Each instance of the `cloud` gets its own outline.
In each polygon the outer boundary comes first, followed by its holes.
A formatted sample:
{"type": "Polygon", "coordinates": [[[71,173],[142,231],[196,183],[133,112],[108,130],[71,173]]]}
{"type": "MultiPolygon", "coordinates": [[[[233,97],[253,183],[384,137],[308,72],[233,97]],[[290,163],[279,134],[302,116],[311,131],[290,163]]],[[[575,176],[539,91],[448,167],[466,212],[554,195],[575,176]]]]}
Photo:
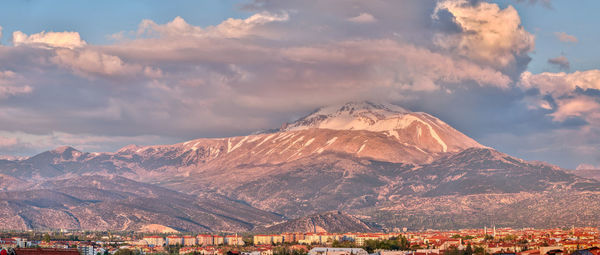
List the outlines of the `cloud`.
{"type": "Polygon", "coordinates": [[[2,33],[3,29],[1,25],[0,27],[0,43],[1,45],[2,33]]]}
{"type": "Polygon", "coordinates": [[[466,0],[447,0],[438,2],[433,17],[439,18],[439,12],[446,11],[453,15],[455,21],[461,30],[460,33],[452,35],[441,35],[436,43],[443,48],[451,49],[459,54],[488,65],[500,68],[505,68],[517,64],[518,58],[526,57],[526,55],[534,49],[534,36],[528,32],[522,27],[519,15],[515,9],[510,5],[504,9],[500,9],[497,4],[482,2],[478,2],[474,4],[466,0]]]}
{"type": "Polygon", "coordinates": [[[348,19],[348,21],[354,22],[357,23],[373,23],[377,21],[375,17],[372,15],[368,13],[360,13],[359,15],[348,19]]]}
{"type": "Polygon", "coordinates": [[[592,98],[583,96],[578,96],[567,100],[563,99],[557,100],[558,109],[550,115],[557,121],[564,121],[568,119],[568,118],[577,117],[583,118],[594,123],[594,124],[598,124],[600,119],[600,114],[598,114],[600,110],[600,103],[596,100],[592,98]]]}
{"type": "Polygon", "coordinates": [[[28,36],[28,35],[20,31],[14,31],[13,34],[13,45],[16,46],[26,45],[42,47],[59,48],[66,48],[70,49],[79,48],[85,46],[86,42],[81,39],[78,32],[42,32],[34,34],[28,36]]]}
{"type": "Polygon", "coordinates": [[[0,85],[0,99],[12,96],[31,93],[33,89],[29,86],[16,86],[0,85]]]}
{"type": "Polygon", "coordinates": [[[473,81],[482,86],[494,86],[502,88],[507,88],[511,81],[509,77],[496,70],[489,68],[483,68],[471,62],[462,60],[455,60],[448,56],[409,44],[402,44],[389,40],[362,40],[358,41],[348,41],[311,47],[290,48],[283,51],[283,55],[292,61],[309,64],[329,64],[333,66],[358,66],[367,77],[362,77],[365,81],[357,80],[356,77],[351,78],[360,84],[356,86],[362,86],[359,82],[373,83],[369,86],[381,86],[393,88],[400,90],[426,91],[439,89],[438,84],[452,84],[456,86],[465,81],[473,81]]]}
{"type": "Polygon", "coordinates": [[[11,71],[0,71],[0,99],[4,99],[13,96],[28,94],[33,91],[32,87],[25,85],[17,85],[19,78],[17,74],[11,71]]]}
{"type": "Polygon", "coordinates": [[[556,121],[562,122],[570,118],[580,118],[594,125],[600,125],[600,93],[595,93],[587,94],[582,92],[589,91],[600,91],[600,70],[590,70],[586,71],[578,71],[571,73],[549,73],[533,74],[529,72],[523,73],[521,80],[518,85],[525,89],[535,89],[539,91],[538,97],[546,97],[545,101],[551,100],[551,103],[555,105],[553,108],[553,112],[549,114],[556,121]]]}
{"type": "Polygon", "coordinates": [[[121,60],[119,57],[88,49],[79,50],[61,49],[57,49],[55,52],[55,56],[51,58],[51,61],[63,67],[67,68],[80,75],[87,76],[91,75],[112,76],[119,76],[132,75],[141,72],[142,68],[140,65],[128,64],[121,60]]]}
{"type": "MultiPolygon", "coordinates": [[[[0,102],[0,130],[37,135],[53,133],[112,137],[151,136],[155,143],[158,137],[170,137],[177,141],[202,137],[242,135],[262,129],[276,127],[285,121],[291,121],[320,106],[352,100],[389,100],[401,103],[434,95],[441,97],[478,88],[496,93],[510,93],[513,80],[500,68],[437,46],[431,28],[434,21],[431,17],[436,5],[435,1],[414,0],[405,2],[383,1],[367,5],[357,0],[349,6],[334,2],[308,1],[266,1],[246,19],[227,19],[213,26],[195,26],[178,16],[162,24],[144,19],[134,31],[123,31],[114,43],[103,45],[86,44],[75,31],[70,34],[72,43],[48,39],[51,32],[20,36],[13,46],[0,47],[0,68],[24,75],[10,85],[29,84],[31,91],[0,102]],[[348,17],[359,17],[357,21],[369,21],[368,15],[376,18],[376,27],[348,21],[348,17]]],[[[119,140],[105,144],[105,148],[114,149],[119,140]]],[[[457,31],[439,29],[435,33],[453,34],[457,31]]],[[[60,141],[50,139],[58,146],[60,141]]]]}
{"type": "Polygon", "coordinates": [[[522,27],[520,15],[511,6],[501,9],[497,4],[481,1],[446,1],[424,0],[390,1],[330,0],[285,1],[258,0],[244,7],[251,15],[242,19],[231,18],[210,26],[196,26],[178,16],[167,22],[144,20],[136,27],[118,33],[109,45],[93,45],[73,36],[73,43],[37,42],[24,35],[28,43],[0,46],[0,69],[15,73],[13,78],[5,78],[2,86],[20,87],[25,83],[32,89],[24,94],[14,93],[0,100],[0,136],[17,138],[18,144],[0,151],[5,153],[28,155],[60,145],[73,145],[83,150],[110,151],[130,143],[156,144],[178,142],[200,137],[218,137],[247,134],[262,129],[277,127],[283,122],[293,120],[320,106],[352,100],[392,101],[413,110],[431,113],[484,143],[527,158],[557,160],[562,153],[570,157],[561,162],[594,162],[589,159],[599,153],[591,144],[598,135],[594,114],[596,97],[593,82],[594,74],[556,73],[524,74],[536,38],[522,27]],[[555,148],[546,158],[538,151],[548,146],[555,148]],[[567,154],[585,149],[586,154],[567,154]]]}
{"type": "Polygon", "coordinates": [[[554,34],[557,38],[559,40],[562,42],[571,43],[576,43],[578,42],[578,38],[572,35],[570,35],[564,32],[555,32],[554,34]]]}
{"type": "Polygon", "coordinates": [[[548,59],[548,63],[557,66],[559,69],[564,70],[569,70],[570,68],[570,63],[568,59],[564,56],[561,56],[557,57],[548,59]]]}
{"type": "Polygon", "coordinates": [[[576,170],[585,170],[600,169],[600,166],[594,166],[596,165],[581,163],[583,164],[579,164],[576,168],[576,170]]]}
{"type": "Polygon", "coordinates": [[[0,148],[5,147],[10,147],[16,145],[18,142],[16,138],[12,137],[8,137],[0,136],[0,148]]]}
{"type": "Polygon", "coordinates": [[[238,19],[230,18],[215,26],[204,28],[199,27],[188,24],[184,19],[178,16],[171,21],[163,25],[160,25],[151,20],[145,20],[139,25],[137,35],[157,35],[169,37],[211,37],[234,38],[239,38],[249,36],[268,36],[268,32],[259,28],[271,22],[284,22],[289,19],[289,15],[285,12],[278,14],[274,14],[267,12],[262,12],[253,15],[245,19],[238,19]]]}
{"type": "Polygon", "coordinates": [[[21,132],[12,132],[0,131],[0,159],[5,155],[33,155],[46,150],[50,150],[60,146],[71,146],[87,152],[102,152],[109,148],[115,151],[123,146],[123,144],[148,145],[154,145],[157,143],[173,143],[178,141],[171,138],[144,135],[136,136],[104,136],[85,134],[71,134],[60,132],[53,132],[46,134],[33,134],[21,132]]]}
{"type": "Polygon", "coordinates": [[[546,72],[538,74],[533,74],[530,72],[524,72],[519,83],[520,86],[526,89],[530,89],[534,88],[539,89],[542,95],[552,95],[556,97],[566,95],[570,93],[574,93],[578,87],[582,89],[600,89],[600,70],[593,69],[586,71],[577,71],[570,73],[561,72],[559,73],[552,73],[546,72]]]}

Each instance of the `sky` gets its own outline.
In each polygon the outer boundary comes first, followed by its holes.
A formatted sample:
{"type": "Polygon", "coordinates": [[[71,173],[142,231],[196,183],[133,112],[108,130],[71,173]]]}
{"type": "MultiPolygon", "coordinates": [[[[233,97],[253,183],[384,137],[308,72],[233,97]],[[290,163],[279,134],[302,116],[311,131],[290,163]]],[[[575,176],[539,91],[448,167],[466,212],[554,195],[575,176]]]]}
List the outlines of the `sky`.
{"type": "Polygon", "coordinates": [[[28,156],[63,145],[70,145],[84,151],[113,151],[130,144],[145,145],[174,143],[202,137],[223,137],[247,134],[276,127],[301,117],[322,106],[360,100],[390,102],[415,111],[423,111],[434,115],[483,144],[524,159],[545,161],[566,168],[600,168],[600,50],[597,29],[600,19],[593,11],[600,9],[600,2],[591,0],[564,1],[550,0],[375,0],[371,1],[335,0],[327,1],[249,0],[163,1],[76,1],[24,0],[2,2],[0,16],[0,155],[28,156]]]}

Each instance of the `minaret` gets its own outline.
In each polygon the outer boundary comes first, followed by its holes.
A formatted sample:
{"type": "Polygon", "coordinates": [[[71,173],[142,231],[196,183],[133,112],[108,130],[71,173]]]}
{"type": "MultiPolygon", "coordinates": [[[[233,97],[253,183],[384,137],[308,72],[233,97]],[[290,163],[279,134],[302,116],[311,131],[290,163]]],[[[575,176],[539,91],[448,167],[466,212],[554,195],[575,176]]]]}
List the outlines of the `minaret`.
{"type": "Polygon", "coordinates": [[[495,238],[496,234],[496,227],[494,224],[493,229],[493,235],[495,238]]]}
{"type": "Polygon", "coordinates": [[[487,234],[487,226],[484,226],[484,236],[488,235],[487,234]]]}

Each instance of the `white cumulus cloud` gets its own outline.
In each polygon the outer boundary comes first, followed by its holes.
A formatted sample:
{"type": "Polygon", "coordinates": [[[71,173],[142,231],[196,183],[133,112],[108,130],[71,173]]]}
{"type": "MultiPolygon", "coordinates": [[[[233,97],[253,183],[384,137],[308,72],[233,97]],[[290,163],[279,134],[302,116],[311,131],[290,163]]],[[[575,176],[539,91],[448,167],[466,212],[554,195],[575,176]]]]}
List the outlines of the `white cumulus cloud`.
{"type": "Polygon", "coordinates": [[[515,8],[510,5],[502,10],[497,4],[482,2],[473,5],[467,0],[445,0],[439,2],[434,13],[435,19],[441,10],[446,10],[454,16],[455,21],[462,31],[458,35],[442,36],[437,42],[439,46],[446,48],[453,49],[460,54],[487,64],[502,68],[516,63],[516,57],[525,55],[534,49],[535,39],[533,35],[528,32],[522,27],[520,17],[515,8]]]}
{"type": "Polygon", "coordinates": [[[78,32],[46,32],[44,31],[39,33],[28,35],[20,31],[14,31],[13,34],[13,46],[28,45],[55,48],[67,48],[72,49],[82,47],[86,45],[86,42],[82,40],[78,32]]]}

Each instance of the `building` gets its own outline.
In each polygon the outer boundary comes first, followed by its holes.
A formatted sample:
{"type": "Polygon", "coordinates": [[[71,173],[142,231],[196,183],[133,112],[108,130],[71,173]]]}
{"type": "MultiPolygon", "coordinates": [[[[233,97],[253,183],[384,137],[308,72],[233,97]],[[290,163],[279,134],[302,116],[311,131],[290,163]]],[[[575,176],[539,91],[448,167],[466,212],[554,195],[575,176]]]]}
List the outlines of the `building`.
{"type": "Polygon", "coordinates": [[[306,244],[320,244],[321,242],[320,236],[318,234],[312,233],[308,233],[304,235],[304,239],[302,241],[298,241],[301,243],[306,244]]]}
{"type": "Polygon", "coordinates": [[[244,244],[243,240],[241,236],[233,235],[228,235],[227,237],[226,235],[224,240],[226,245],[230,245],[243,246],[244,244]]]}
{"type": "Polygon", "coordinates": [[[143,239],[149,247],[150,246],[163,246],[165,243],[164,238],[159,236],[145,236],[143,239]]]}
{"type": "Polygon", "coordinates": [[[364,235],[357,235],[355,239],[356,244],[360,246],[364,245],[365,243],[365,241],[372,240],[378,240],[381,238],[377,235],[373,234],[366,234],[364,235]]]}
{"type": "MultiPolygon", "coordinates": [[[[451,249],[452,247],[460,249],[462,249],[461,245],[462,243],[462,239],[459,238],[455,239],[451,238],[449,239],[443,240],[441,246],[440,244],[440,249],[445,250],[451,249]]],[[[514,251],[514,250],[515,249],[511,250],[514,251]]]]}
{"type": "Polygon", "coordinates": [[[7,248],[16,248],[18,244],[17,241],[17,240],[10,238],[3,238],[1,239],[0,240],[0,247],[7,248]]]}
{"type": "Polygon", "coordinates": [[[279,244],[283,243],[283,236],[281,235],[271,235],[271,239],[273,244],[279,244]]]}
{"type": "Polygon", "coordinates": [[[80,255],[79,251],[78,250],[74,248],[70,249],[50,248],[15,248],[15,254],[18,255],[80,255]]]}
{"type": "Polygon", "coordinates": [[[261,245],[268,244],[272,244],[272,235],[254,235],[253,240],[254,245],[261,245]]]}
{"type": "Polygon", "coordinates": [[[322,247],[318,247],[310,250],[308,254],[311,255],[369,255],[368,252],[361,248],[334,248],[322,247]]]}
{"type": "Polygon", "coordinates": [[[321,243],[330,243],[336,240],[340,241],[338,240],[340,239],[338,235],[329,233],[319,233],[320,244],[321,243]]]}
{"type": "Polygon", "coordinates": [[[283,241],[286,243],[291,243],[296,242],[296,237],[295,233],[284,233],[280,235],[283,237],[283,241]]]}
{"type": "Polygon", "coordinates": [[[93,246],[78,246],[77,249],[80,253],[82,255],[96,255],[95,251],[93,246]]]}
{"type": "Polygon", "coordinates": [[[196,236],[197,242],[198,245],[203,246],[210,246],[214,245],[213,236],[208,234],[200,234],[196,236]]]}
{"type": "Polygon", "coordinates": [[[215,235],[214,237],[213,235],[213,239],[214,245],[223,245],[224,243],[224,238],[223,236],[219,236],[215,235]]]}
{"type": "Polygon", "coordinates": [[[167,239],[167,245],[171,246],[174,245],[182,245],[183,243],[183,238],[179,236],[174,236],[174,235],[172,236],[168,236],[167,239]]]}
{"type": "Polygon", "coordinates": [[[186,246],[193,246],[197,244],[197,241],[195,237],[191,236],[184,236],[183,239],[183,245],[186,246]]]}

